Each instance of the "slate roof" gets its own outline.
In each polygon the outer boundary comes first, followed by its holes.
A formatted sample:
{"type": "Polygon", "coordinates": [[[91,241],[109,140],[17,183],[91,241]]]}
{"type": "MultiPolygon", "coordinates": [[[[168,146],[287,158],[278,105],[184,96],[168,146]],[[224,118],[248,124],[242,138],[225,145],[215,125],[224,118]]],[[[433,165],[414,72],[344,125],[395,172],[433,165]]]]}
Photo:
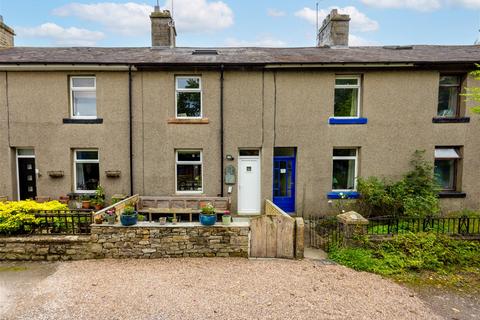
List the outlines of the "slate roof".
{"type": "Polygon", "coordinates": [[[433,64],[452,63],[469,63],[480,62],[480,46],[475,45],[451,46],[439,46],[415,45],[408,47],[357,47],[341,48],[315,47],[293,48],[209,48],[217,51],[218,55],[206,54],[191,54],[196,50],[203,50],[207,48],[153,48],[147,47],[139,48],[71,47],[17,47],[5,49],[0,49],[0,64],[132,64],[145,65],[154,64],[237,64],[241,65],[258,64],[318,64],[395,63],[433,64]]]}

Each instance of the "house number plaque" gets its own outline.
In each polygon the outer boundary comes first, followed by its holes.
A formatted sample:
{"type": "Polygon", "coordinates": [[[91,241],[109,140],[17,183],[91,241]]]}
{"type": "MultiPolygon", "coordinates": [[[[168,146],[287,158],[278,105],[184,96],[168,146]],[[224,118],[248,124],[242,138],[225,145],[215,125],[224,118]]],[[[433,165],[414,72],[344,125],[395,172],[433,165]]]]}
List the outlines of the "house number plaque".
{"type": "Polygon", "coordinates": [[[225,184],[230,185],[232,185],[236,183],[236,171],[234,166],[232,165],[228,165],[225,169],[225,184]]]}

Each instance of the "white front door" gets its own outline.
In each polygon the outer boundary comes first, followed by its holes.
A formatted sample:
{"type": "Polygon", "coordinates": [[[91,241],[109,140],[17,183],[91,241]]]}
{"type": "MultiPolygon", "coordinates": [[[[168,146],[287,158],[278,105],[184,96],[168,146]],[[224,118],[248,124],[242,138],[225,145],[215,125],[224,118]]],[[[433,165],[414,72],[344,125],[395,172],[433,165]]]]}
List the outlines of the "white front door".
{"type": "Polygon", "coordinates": [[[260,183],[261,183],[260,176],[260,156],[244,156],[246,157],[239,156],[238,173],[238,214],[260,214],[261,210],[261,192],[260,183]]]}

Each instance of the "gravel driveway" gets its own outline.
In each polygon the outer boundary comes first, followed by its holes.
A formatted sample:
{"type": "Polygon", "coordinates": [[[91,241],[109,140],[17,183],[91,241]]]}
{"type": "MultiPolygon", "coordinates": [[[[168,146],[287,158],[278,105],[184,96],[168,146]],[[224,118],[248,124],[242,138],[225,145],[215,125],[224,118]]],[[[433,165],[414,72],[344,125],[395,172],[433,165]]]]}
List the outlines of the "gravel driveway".
{"type": "Polygon", "coordinates": [[[240,259],[202,258],[196,259],[121,260],[98,260],[58,263],[48,276],[28,286],[19,287],[11,294],[9,306],[1,319],[439,319],[412,291],[372,274],[356,272],[341,266],[324,264],[320,261],[256,260],[240,259]]]}

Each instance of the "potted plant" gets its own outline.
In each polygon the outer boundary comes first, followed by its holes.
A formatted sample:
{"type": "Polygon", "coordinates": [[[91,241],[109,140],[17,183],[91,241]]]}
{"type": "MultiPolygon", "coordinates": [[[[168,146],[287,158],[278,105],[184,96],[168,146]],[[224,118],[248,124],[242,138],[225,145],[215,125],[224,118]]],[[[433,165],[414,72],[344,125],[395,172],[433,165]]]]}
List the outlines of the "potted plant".
{"type": "Polygon", "coordinates": [[[82,209],[90,209],[91,203],[90,197],[88,195],[84,195],[81,197],[82,209]]]}
{"type": "Polygon", "coordinates": [[[104,207],[105,201],[105,193],[104,188],[100,185],[98,185],[96,190],[95,193],[94,202],[95,210],[99,211],[100,210],[104,207]]]}
{"type": "Polygon", "coordinates": [[[94,220],[95,224],[102,224],[103,222],[103,216],[100,214],[94,216],[94,220]]]}
{"type": "Polygon", "coordinates": [[[230,225],[232,221],[232,218],[230,214],[230,211],[226,210],[222,216],[222,221],[223,225],[230,225]]]}
{"type": "Polygon", "coordinates": [[[114,207],[113,209],[107,210],[104,215],[105,220],[109,223],[107,224],[115,224],[116,219],[116,215],[114,207]]]}
{"type": "Polygon", "coordinates": [[[120,216],[120,220],[122,225],[125,226],[129,226],[137,224],[138,215],[133,206],[129,205],[126,205],[123,212],[120,216]]]}
{"type": "Polygon", "coordinates": [[[215,210],[214,206],[210,203],[205,204],[201,209],[200,218],[200,223],[203,225],[210,226],[215,224],[217,219],[215,210]]]}

